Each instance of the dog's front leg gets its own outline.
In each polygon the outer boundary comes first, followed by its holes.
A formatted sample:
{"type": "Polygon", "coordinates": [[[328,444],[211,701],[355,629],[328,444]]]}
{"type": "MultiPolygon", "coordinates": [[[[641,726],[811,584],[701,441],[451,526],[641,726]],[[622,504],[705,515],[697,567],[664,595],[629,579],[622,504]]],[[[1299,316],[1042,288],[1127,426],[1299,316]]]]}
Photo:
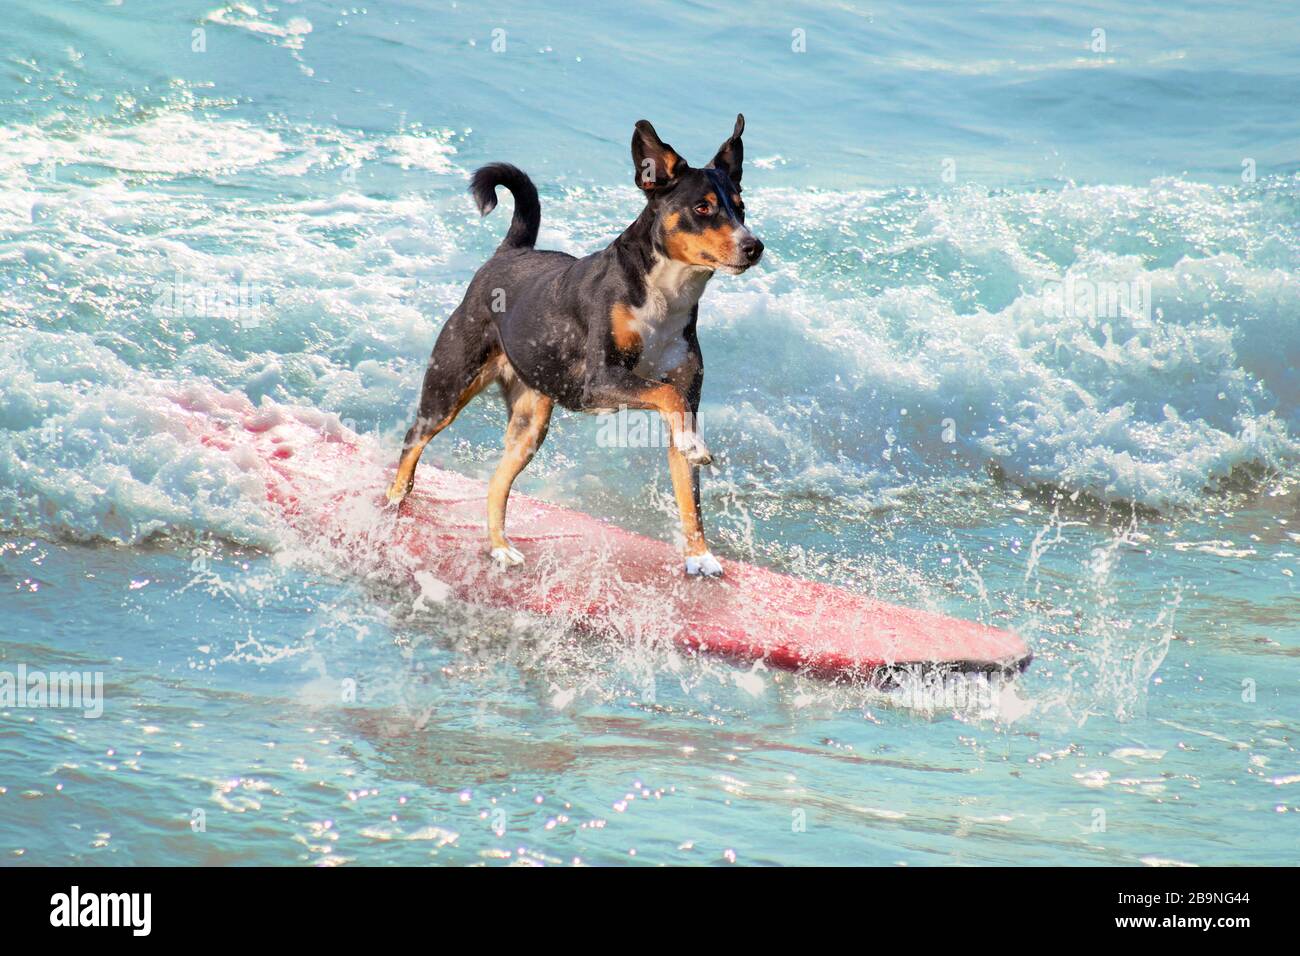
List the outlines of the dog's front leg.
{"type": "Polygon", "coordinates": [[[652,382],[618,366],[602,366],[586,380],[583,396],[584,407],[593,408],[616,408],[621,406],[658,411],[669,426],[672,439],[668,452],[669,468],[683,533],[686,572],[692,575],[718,576],[722,574],[722,565],[710,554],[703,532],[699,506],[696,470],[681,446],[703,445],[694,430],[694,414],[687,396],[672,382],[652,382]]]}
{"type": "Polygon", "coordinates": [[[699,411],[703,377],[702,359],[694,348],[687,360],[664,375],[664,381],[678,390],[686,400],[688,412],[680,437],[674,436],[676,446],[696,469],[693,473],[697,509],[699,504],[698,467],[712,464],[712,455],[700,434],[699,411]]]}
{"type": "MultiPolygon", "coordinates": [[[[703,365],[697,342],[691,340],[691,354],[685,362],[665,375],[666,382],[681,390],[688,404],[690,432],[682,443],[697,451],[694,457],[681,445],[677,445],[691,465],[690,472],[692,496],[697,520],[702,528],[702,515],[700,466],[712,464],[712,456],[700,434],[699,412],[703,378],[703,365]]],[[[703,553],[693,556],[688,553],[686,559],[686,572],[691,575],[717,576],[722,574],[722,566],[705,548],[703,553]]]]}

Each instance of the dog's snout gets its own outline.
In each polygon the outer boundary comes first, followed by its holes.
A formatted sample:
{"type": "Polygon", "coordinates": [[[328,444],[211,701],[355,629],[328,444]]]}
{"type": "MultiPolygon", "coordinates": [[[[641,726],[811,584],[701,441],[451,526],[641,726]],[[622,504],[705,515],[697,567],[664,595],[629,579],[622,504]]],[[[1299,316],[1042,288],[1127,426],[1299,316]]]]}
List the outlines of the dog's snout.
{"type": "Polygon", "coordinates": [[[747,236],[740,244],[740,251],[749,264],[755,264],[760,258],[764,249],[763,243],[755,237],[747,236]]]}

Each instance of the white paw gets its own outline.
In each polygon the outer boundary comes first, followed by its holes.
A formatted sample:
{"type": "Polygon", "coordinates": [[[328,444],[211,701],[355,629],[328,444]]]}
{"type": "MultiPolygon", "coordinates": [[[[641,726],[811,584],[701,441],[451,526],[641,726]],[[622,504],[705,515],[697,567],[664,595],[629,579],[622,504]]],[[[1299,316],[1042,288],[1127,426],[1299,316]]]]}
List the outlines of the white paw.
{"type": "Polygon", "coordinates": [[[706,444],[697,432],[684,430],[676,433],[673,438],[676,449],[681,452],[689,463],[696,466],[702,466],[711,464],[712,456],[706,444]]]}
{"type": "Polygon", "coordinates": [[[504,547],[494,547],[491,551],[491,560],[503,569],[514,566],[522,565],[525,559],[523,554],[512,546],[508,545],[504,547]]]}
{"type": "Polygon", "coordinates": [[[687,575],[693,576],[717,577],[723,575],[723,568],[719,561],[708,551],[698,555],[687,556],[685,560],[685,570],[687,575]]]}

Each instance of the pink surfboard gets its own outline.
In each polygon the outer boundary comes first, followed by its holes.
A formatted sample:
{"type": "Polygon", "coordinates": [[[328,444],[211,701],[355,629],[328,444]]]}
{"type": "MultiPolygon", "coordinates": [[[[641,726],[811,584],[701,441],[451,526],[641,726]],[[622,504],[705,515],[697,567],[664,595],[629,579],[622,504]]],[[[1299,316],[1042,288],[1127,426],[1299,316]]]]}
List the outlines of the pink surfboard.
{"type": "Polygon", "coordinates": [[[421,589],[422,594],[556,618],[580,630],[641,638],[648,634],[665,635],[685,649],[824,676],[886,681],[899,670],[951,670],[1014,673],[1025,668],[1033,655],[1016,633],[941,614],[892,605],[831,585],[793,577],[722,556],[726,576],[715,579],[687,578],[676,547],[520,493],[511,494],[506,534],[527,559],[524,565],[502,570],[487,555],[484,484],[424,463],[418,468],[415,490],[397,510],[386,505],[382,495],[392,476],[395,456],[339,425],[334,416],[276,406],[253,407],[245,398],[195,390],[173,397],[187,428],[201,443],[224,452],[264,482],[269,507],[304,544],[352,572],[379,576],[421,589]]]}

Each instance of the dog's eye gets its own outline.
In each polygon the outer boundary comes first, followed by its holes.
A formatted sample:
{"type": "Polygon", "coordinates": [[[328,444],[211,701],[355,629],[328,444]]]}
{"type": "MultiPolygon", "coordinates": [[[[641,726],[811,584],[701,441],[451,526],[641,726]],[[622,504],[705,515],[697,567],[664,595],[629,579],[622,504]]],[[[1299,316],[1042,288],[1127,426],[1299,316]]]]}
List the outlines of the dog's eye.
{"type": "Polygon", "coordinates": [[[694,210],[696,213],[702,216],[706,216],[711,213],[712,209],[711,205],[707,202],[700,202],[695,205],[694,210]]]}

